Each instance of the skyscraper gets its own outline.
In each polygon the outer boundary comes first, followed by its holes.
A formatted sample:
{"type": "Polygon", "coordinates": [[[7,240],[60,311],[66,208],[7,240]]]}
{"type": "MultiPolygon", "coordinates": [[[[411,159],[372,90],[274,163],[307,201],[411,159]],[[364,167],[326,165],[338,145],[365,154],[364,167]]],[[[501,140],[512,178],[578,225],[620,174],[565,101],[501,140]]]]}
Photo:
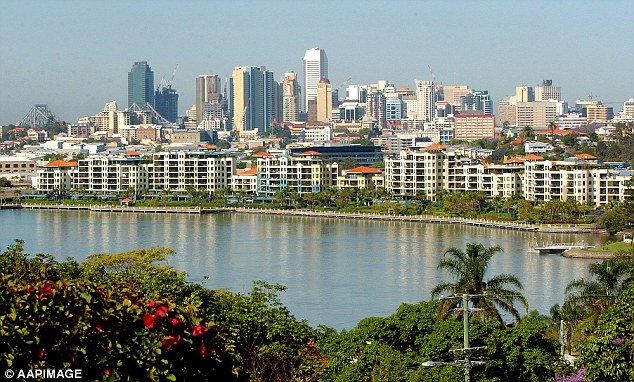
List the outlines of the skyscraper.
{"type": "Polygon", "coordinates": [[[175,89],[174,89],[169,85],[165,87],[160,87],[156,89],[154,97],[154,107],[157,112],[164,118],[171,122],[175,123],[178,118],[178,95],[175,89]]]}
{"type": "Polygon", "coordinates": [[[148,103],[154,106],[154,74],[150,67],[146,61],[142,61],[134,63],[128,75],[128,106],[131,106],[134,102],[142,106],[148,103]]]}
{"type": "Polygon", "coordinates": [[[273,79],[273,72],[269,71],[263,66],[259,67],[250,66],[248,67],[236,67],[232,73],[231,90],[234,130],[239,131],[244,131],[257,130],[261,132],[270,127],[275,117],[279,115],[278,110],[280,106],[277,100],[279,93],[279,86],[273,79]]]}
{"type": "Polygon", "coordinates": [[[536,86],[534,89],[534,93],[535,101],[546,101],[550,99],[560,101],[561,99],[561,88],[559,87],[552,86],[552,80],[543,80],[541,85],[536,86]]]}
{"type": "Polygon", "coordinates": [[[331,120],[332,114],[332,87],[329,80],[327,78],[323,78],[318,82],[316,105],[316,121],[327,121],[331,120]]]}
{"type": "Polygon", "coordinates": [[[324,50],[316,47],[306,51],[303,61],[304,63],[304,85],[303,89],[304,95],[304,110],[308,111],[308,106],[310,101],[315,101],[317,97],[317,88],[319,81],[323,78],[328,78],[328,61],[324,50]]]}
{"type": "Polygon", "coordinates": [[[419,81],[416,86],[417,108],[417,118],[425,122],[429,122],[434,118],[434,114],[436,98],[435,86],[434,82],[428,81],[419,81]]]}
{"type": "Polygon", "coordinates": [[[199,75],[196,80],[196,122],[198,126],[206,119],[223,119],[223,109],[226,108],[221,91],[220,78],[216,75],[199,75]]]}
{"type": "Polygon", "coordinates": [[[283,114],[282,121],[297,121],[300,109],[300,94],[299,85],[297,79],[297,74],[293,72],[285,73],[283,80],[283,114]]]}

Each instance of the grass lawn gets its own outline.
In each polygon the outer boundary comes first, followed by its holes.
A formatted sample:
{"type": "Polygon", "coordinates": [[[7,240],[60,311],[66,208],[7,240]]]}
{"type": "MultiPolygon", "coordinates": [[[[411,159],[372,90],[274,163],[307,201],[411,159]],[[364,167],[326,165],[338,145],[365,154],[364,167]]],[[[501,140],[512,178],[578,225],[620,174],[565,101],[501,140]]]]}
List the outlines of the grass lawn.
{"type": "Polygon", "coordinates": [[[609,251],[614,252],[621,251],[625,251],[629,250],[634,249],[634,246],[630,243],[625,243],[621,241],[622,242],[618,242],[612,243],[594,248],[587,249],[588,251],[593,252],[598,252],[609,251]]]}

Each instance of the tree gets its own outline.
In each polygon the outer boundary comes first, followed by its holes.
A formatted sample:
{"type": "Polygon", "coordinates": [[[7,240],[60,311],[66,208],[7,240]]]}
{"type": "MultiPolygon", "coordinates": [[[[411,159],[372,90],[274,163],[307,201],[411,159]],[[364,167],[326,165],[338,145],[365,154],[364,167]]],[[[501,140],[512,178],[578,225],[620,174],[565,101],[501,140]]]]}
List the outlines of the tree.
{"type": "Polygon", "coordinates": [[[631,363],[634,358],[634,319],[634,286],[630,285],[619,294],[618,301],[605,311],[601,313],[596,324],[589,326],[586,333],[587,337],[586,342],[580,346],[580,357],[577,362],[587,369],[586,378],[595,381],[634,381],[634,368],[631,363]]]}
{"type": "Polygon", "coordinates": [[[617,208],[610,209],[603,214],[600,219],[600,225],[612,236],[627,227],[628,217],[621,208],[617,207],[617,208]]]}
{"type": "MultiPolygon", "coordinates": [[[[514,306],[516,302],[521,303],[528,312],[528,304],[526,298],[518,291],[508,287],[522,290],[522,284],[515,276],[508,274],[497,275],[485,281],[484,277],[491,259],[495,253],[502,251],[500,246],[485,247],[479,243],[467,243],[466,252],[454,247],[448,249],[437,267],[447,271],[456,278],[456,282],[444,282],[435,287],[431,293],[433,298],[439,298],[444,292],[452,295],[473,294],[486,294],[486,297],[473,299],[473,306],[482,310],[482,314],[485,319],[493,318],[501,322],[502,320],[499,310],[510,313],[518,322],[520,318],[519,313],[514,306]]],[[[443,300],[440,305],[441,316],[446,316],[450,308],[454,305],[455,301],[443,300]]]]}
{"type": "Polygon", "coordinates": [[[0,187],[12,187],[12,185],[11,181],[4,177],[1,177],[0,180],[0,187]]]}
{"type": "Polygon", "coordinates": [[[588,280],[584,279],[576,279],[569,283],[565,290],[566,296],[565,304],[581,305],[590,311],[600,312],[613,305],[619,294],[632,280],[631,266],[625,258],[613,258],[607,259],[599,263],[593,263],[589,265],[589,271],[592,279],[588,280]]]}

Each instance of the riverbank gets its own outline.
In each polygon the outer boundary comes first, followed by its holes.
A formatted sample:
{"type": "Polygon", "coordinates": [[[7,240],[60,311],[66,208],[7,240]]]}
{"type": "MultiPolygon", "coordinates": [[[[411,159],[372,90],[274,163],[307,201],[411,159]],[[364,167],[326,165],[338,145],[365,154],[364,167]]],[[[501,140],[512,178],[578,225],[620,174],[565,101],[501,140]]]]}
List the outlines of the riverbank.
{"type": "Polygon", "coordinates": [[[615,253],[608,251],[592,251],[577,249],[571,249],[566,251],[561,255],[564,257],[571,258],[594,259],[608,259],[613,257],[615,253]]]}
{"type": "Polygon", "coordinates": [[[205,214],[231,212],[235,210],[232,208],[213,208],[191,207],[148,207],[126,206],[95,205],[89,204],[75,204],[71,205],[61,204],[23,204],[21,205],[5,205],[3,209],[32,209],[39,210],[43,209],[52,210],[82,210],[98,212],[114,212],[133,213],[176,214],[205,214]]]}
{"type": "Polygon", "coordinates": [[[331,211],[321,211],[297,209],[292,210],[257,208],[237,207],[235,212],[298,216],[332,218],[374,220],[449,224],[459,224],[494,228],[537,232],[546,233],[586,233],[599,232],[591,225],[554,225],[534,224],[519,222],[464,218],[458,217],[441,217],[430,215],[388,215],[365,213],[346,213],[331,211]]]}
{"type": "Polygon", "coordinates": [[[194,214],[203,214],[232,212],[295,216],[330,218],[412,222],[447,224],[458,224],[512,230],[529,231],[545,233],[568,233],[577,234],[602,232],[591,225],[584,225],[568,224],[564,225],[544,224],[535,224],[520,222],[492,220],[476,218],[448,217],[442,217],[431,215],[388,215],[368,213],[346,213],[334,211],[320,211],[305,209],[283,209],[240,207],[223,207],[213,208],[191,207],[148,207],[81,204],[29,204],[5,205],[1,207],[5,209],[14,209],[18,208],[31,209],[74,210],[85,210],[97,212],[151,213],[194,214]]]}

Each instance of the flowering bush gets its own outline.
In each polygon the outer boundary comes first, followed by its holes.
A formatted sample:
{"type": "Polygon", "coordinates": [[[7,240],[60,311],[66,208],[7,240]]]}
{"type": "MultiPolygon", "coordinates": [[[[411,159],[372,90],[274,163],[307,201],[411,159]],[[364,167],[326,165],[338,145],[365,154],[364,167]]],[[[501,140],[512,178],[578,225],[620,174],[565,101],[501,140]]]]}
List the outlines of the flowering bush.
{"type": "Polygon", "coordinates": [[[202,322],[196,316],[196,310],[191,306],[179,306],[168,300],[146,302],[141,299],[138,291],[131,285],[100,285],[84,280],[51,280],[44,276],[34,279],[21,279],[2,273],[0,277],[0,332],[0,362],[5,368],[22,369],[49,368],[81,368],[83,377],[92,380],[181,380],[194,377],[203,379],[218,378],[229,380],[236,378],[234,348],[230,334],[211,322],[202,322]]]}

